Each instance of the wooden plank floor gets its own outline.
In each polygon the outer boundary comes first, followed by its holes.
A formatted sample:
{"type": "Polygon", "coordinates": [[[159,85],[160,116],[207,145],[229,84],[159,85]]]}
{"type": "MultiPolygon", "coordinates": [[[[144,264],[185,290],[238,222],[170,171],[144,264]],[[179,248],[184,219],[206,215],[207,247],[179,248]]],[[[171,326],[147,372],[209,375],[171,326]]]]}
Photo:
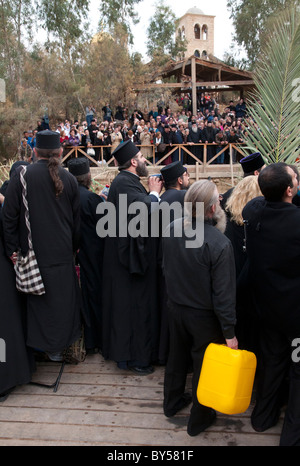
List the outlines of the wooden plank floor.
{"type": "MultiPolygon", "coordinates": [[[[247,412],[238,416],[229,416],[218,414],[216,423],[197,437],[187,436],[186,429],[189,407],[172,418],[166,418],[162,411],[164,367],[156,367],[154,373],[148,376],[137,376],[130,372],[117,369],[114,362],[104,361],[100,354],[87,356],[85,362],[77,365],[66,365],[63,373],[58,391],[32,385],[25,385],[17,388],[0,407],[0,446],[170,446],[196,447],[201,446],[278,446],[282,423],[282,417],[277,426],[262,434],[256,433],[250,426],[251,405],[247,412]]],[[[33,380],[49,384],[55,380],[60,366],[54,363],[40,363],[33,380]]],[[[189,389],[192,381],[189,377],[187,384],[189,389]]]]}

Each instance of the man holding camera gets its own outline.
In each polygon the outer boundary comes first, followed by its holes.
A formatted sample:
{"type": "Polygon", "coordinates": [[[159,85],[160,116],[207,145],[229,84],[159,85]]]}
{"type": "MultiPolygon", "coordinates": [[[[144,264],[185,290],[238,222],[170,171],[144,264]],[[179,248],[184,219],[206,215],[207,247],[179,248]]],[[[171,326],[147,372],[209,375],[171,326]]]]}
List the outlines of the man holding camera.
{"type": "Polygon", "coordinates": [[[155,238],[130,235],[128,227],[133,215],[127,214],[126,219],[127,223],[119,222],[119,218],[125,210],[121,200],[126,196],[126,212],[136,202],[145,204],[149,218],[154,204],[158,206],[162,183],[158,177],[148,177],[150,195],[141,182],[139,177],[147,177],[148,172],[145,159],[135,144],[129,140],[119,145],[113,154],[120,172],[112,182],[107,201],[114,205],[116,214],[116,226],[117,234],[113,237],[107,236],[105,240],[103,288],[104,292],[103,303],[103,354],[105,358],[115,360],[120,369],[129,369],[140,375],[146,375],[154,372],[150,362],[157,360],[158,354],[159,324],[158,289],[157,278],[157,264],[158,244],[155,238]],[[125,226],[127,234],[123,234],[125,226]]]}

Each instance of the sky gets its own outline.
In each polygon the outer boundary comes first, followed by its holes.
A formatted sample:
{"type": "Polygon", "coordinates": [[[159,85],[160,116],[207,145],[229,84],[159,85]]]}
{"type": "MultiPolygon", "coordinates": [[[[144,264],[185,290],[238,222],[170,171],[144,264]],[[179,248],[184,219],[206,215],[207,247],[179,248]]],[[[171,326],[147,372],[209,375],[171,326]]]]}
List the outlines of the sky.
{"type": "MultiPolygon", "coordinates": [[[[225,51],[229,52],[232,41],[234,30],[232,23],[229,17],[229,12],[226,7],[226,0],[214,0],[210,2],[202,0],[166,0],[162,2],[165,6],[169,6],[177,18],[183,16],[189,8],[196,7],[202,10],[206,15],[215,15],[215,56],[220,59],[223,59],[225,51]]],[[[142,0],[135,8],[139,15],[140,21],[138,25],[132,26],[132,30],[134,37],[134,45],[131,52],[140,52],[147,62],[146,50],[147,32],[150,19],[154,14],[157,0],[142,0]]],[[[90,11],[98,11],[100,0],[90,0],[94,6],[90,11]]],[[[93,27],[96,33],[97,23],[97,15],[93,14],[93,27]]]]}

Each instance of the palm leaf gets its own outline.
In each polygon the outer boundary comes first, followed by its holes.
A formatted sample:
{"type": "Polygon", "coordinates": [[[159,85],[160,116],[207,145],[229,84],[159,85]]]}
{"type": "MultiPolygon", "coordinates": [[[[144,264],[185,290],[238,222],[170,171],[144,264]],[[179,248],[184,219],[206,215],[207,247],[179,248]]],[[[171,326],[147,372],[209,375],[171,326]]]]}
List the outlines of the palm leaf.
{"type": "Polygon", "coordinates": [[[254,72],[255,90],[249,94],[247,107],[249,116],[248,123],[249,127],[245,140],[244,153],[249,154],[258,150],[268,163],[275,163],[283,161],[287,163],[294,163],[300,155],[300,114],[299,110],[300,94],[300,14],[299,9],[294,8],[281,12],[280,16],[273,21],[267,41],[262,48],[261,55],[254,72]],[[299,90],[297,93],[297,85],[299,90]]]}

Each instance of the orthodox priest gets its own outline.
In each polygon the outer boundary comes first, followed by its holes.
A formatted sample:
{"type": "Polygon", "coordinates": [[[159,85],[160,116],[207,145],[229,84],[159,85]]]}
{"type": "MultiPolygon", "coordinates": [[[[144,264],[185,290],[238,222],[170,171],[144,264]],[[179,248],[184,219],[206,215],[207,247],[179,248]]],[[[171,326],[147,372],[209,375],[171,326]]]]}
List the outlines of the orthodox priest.
{"type": "Polygon", "coordinates": [[[4,202],[4,196],[0,193],[0,272],[1,276],[0,285],[0,402],[5,401],[11,392],[16,386],[29,383],[34,367],[32,353],[26,346],[25,341],[25,303],[22,294],[17,291],[15,281],[15,275],[13,265],[6,255],[3,242],[2,219],[2,205],[4,202]]]}
{"type": "Polygon", "coordinates": [[[146,215],[150,216],[152,210],[159,205],[159,197],[162,187],[162,183],[158,177],[154,176],[148,178],[149,194],[139,178],[147,177],[148,173],[145,159],[135,144],[128,140],[117,147],[113,154],[120,172],[112,182],[107,201],[114,206],[116,215],[116,235],[108,235],[105,240],[104,255],[103,284],[103,357],[116,361],[120,369],[129,369],[140,375],[145,375],[153,372],[152,362],[157,360],[159,339],[159,322],[157,268],[158,241],[154,238],[142,236],[136,236],[124,231],[132,219],[131,214],[127,215],[124,223],[119,220],[121,214],[136,202],[146,207],[146,215]],[[122,201],[126,198],[125,209],[122,201]]]}
{"type": "Polygon", "coordinates": [[[82,295],[82,302],[84,321],[84,333],[85,345],[87,353],[94,353],[101,350],[102,346],[101,330],[102,298],[102,274],[103,252],[104,241],[99,238],[96,231],[96,227],[99,217],[97,214],[97,208],[99,203],[104,202],[104,198],[89,189],[91,185],[91,173],[89,164],[89,160],[85,157],[71,159],[68,165],[69,172],[73,174],[76,178],[79,186],[81,218],[80,229],[80,246],[77,255],[77,259],[80,266],[80,279],[82,295]]]}
{"type": "MultiPolygon", "coordinates": [[[[182,165],[181,161],[176,161],[162,168],[161,171],[162,178],[165,190],[161,197],[161,203],[166,203],[170,205],[177,203],[181,208],[176,211],[176,209],[170,211],[170,215],[169,219],[170,223],[180,215],[180,219],[184,214],[184,198],[188,188],[189,188],[189,174],[186,168],[182,165]]],[[[162,268],[162,250],[161,252],[160,265],[161,265],[159,282],[160,286],[160,297],[161,301],[160,305],[161,313],[161,327],[159,353],[159,363],[163,365],[166,364],[169,352],[169,335],[167,295],[166,290],[165,281],[162,268]]],[[[163,243],[160,242],[160,249],[163,243]]],[[[166,222],[161,221],[161,225],[166,222]]]]}
{"type": "MultiPolygon", "coordinates": [[[[36,139],[36,150],[37,162],[28,166],[26,175],[27,189],[27,199],[29,210],[33,247],[45,287],[45,294],[39,296],[31,294],[26,295],[27,305],[27,321],[26,325],[27,339],[26,343],[30,347],[47,353],[51,360],[62,360],[62,351],[79,338],[81,329],[80,318],[80,291],[74,263],[74,253],[78,248],[80,221],[80,210],[78,184],[74,176],[60,166],[60,158],[62,151],[59,134],[51,131],[45,130],[38,133],[36,139]]],[[[11,179],[7,188],[3,210],[3,227],[7,255],[15,263],[17,250],[21,250],[24,256],[28,250],[28,233],[25,221],[24,208],[22,197],[22,188],[20,180],[20,169],[17,169],[15,174],[11,179]]]]}

